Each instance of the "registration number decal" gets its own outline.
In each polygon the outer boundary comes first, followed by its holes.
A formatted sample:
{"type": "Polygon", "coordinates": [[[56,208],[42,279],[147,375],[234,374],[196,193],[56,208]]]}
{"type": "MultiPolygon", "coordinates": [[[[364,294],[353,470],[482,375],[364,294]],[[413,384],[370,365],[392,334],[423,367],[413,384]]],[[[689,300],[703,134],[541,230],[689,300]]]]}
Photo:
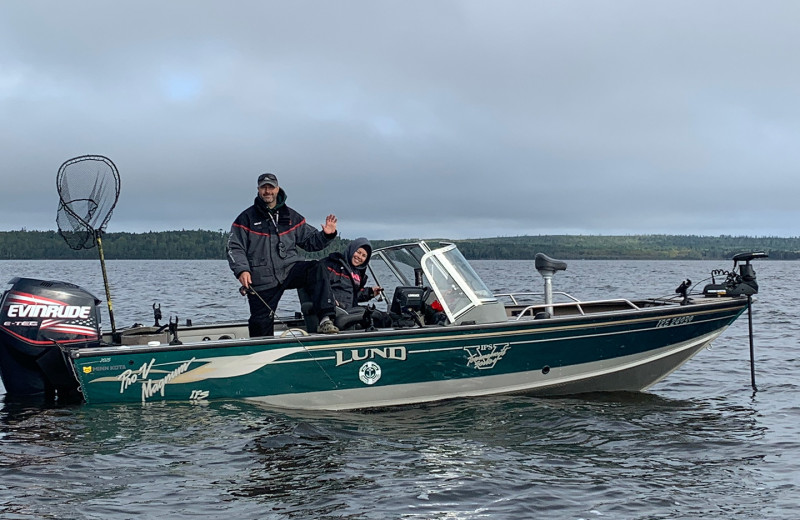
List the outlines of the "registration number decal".
{"type": "Polygon", "coordinates": [[[674,326],[686,324],[692,322],[695,316],[693,315],[686,315],[688,316],[683,316],[661,319],[657,322],[656,327],[657,328],[674,326]]]}

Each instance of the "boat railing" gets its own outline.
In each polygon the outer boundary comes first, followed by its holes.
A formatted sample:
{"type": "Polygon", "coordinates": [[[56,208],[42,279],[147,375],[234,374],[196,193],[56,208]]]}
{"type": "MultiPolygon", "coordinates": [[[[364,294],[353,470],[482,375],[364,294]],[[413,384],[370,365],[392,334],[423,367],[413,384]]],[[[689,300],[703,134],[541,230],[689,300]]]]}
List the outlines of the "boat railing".
{"type": "MultiPolygon", "coordinates": [[[[495,294],[494,296],[499,299],[502,298],[507,298],[511,300],[513,305],[518,305],[526,303],[518,300],[524,297],[527,299],[534,296],[542,298],[544,297],[544,293],[540,292],[517,292],[515,293],[511,293],[495,294]]],[[[553,292],[553,296],[562,296],[574,302],[580,302],[580,300],[569,294],[564,292],[553,292]]]]}
{"type": "MultiPolygon", "coordinates": [[[[624,306],[629,307],[635,310],[640,310],[640,307],[628,299],[621,298],[619,299],[610,299],[587,301],[580,301],[576,300],[571,302],[553,303],[552,306],[553,309],[574,308],[580,315],[584,316],[587,314],[586,309],[595,306],[601,306],[605,307],[614,306],[624,306]]],[[[538,303],[532,304],[525,307],[518,312],[514,311],[516,321],[526,316],[535,317],[536,313],[542,311],[546,304],[542,302],[538,303]]]]}

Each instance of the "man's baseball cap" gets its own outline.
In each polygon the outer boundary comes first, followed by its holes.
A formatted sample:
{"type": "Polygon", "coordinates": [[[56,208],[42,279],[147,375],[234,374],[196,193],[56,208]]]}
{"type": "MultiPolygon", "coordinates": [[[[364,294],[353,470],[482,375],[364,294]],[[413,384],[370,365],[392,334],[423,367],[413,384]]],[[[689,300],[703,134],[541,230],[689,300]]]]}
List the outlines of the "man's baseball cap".
{"type": "Polygon", "coordinates": [[[264,173],[258,176],[258,188],[262,187],[268,184],[274,187],[279,187],[278,181],[276,175],[269,173],[264,173]]]}

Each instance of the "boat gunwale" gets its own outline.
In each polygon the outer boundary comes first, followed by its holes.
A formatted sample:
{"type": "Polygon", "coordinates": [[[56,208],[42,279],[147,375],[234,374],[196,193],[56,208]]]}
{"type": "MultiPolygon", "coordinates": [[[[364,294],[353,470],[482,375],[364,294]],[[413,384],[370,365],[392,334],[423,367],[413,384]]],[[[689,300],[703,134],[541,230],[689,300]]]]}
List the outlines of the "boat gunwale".
{"type": "MultiPolygon", "coordinates": [[[[434,336],[449,335],[460,336],[481,331],[497,334],[497,329],[519,330],[524,329],[551,332],[586,327],[616,326],[621,324],[683,316],[700,312],[707,313],[733,308],[741,308],[740,312],[747,308],[748,300],[744,296],[731,297],[716,297],[683,305],[673,302],[635,309],[630,308],[592,313],[555,316],[545,319],[509,317],[508,321],[479,324],[431,325],[420,327],[381,329],[374,331],[355,330],[341,332],[335,335],[311,334],[307,336],[288,335],[271,337],[222,339],[190,342],[178,344],[162,343],[158,345],[105,345],[98,347],[80,347],[62,344],[62,349],[74,360],[88,357],[139,354],[145,353],[211,349],[216,348],[260,346],[270,349],[299,344],[308,351],[346,348],[356,344],[360,345],[381,338],[387,340],[424,335],[434,336]]],[[[652,299],[636,301],[656,302],[652,299]]]]}

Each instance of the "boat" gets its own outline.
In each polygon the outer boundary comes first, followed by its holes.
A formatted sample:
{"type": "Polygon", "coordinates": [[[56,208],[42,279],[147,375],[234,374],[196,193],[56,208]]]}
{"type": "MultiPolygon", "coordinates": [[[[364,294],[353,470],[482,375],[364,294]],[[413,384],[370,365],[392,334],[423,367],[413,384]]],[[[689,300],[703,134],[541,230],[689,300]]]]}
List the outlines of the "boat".
{"type": "Polygon", "coordinates": [[[393,320],[390,327],[375,327],[374,304],[336,318],[340,334],[317,334],[301,311],[277,320],[274,337],[249,337],[246,322],[199,324],[162,323],[155,307],[154,324],[102,331],[99,299],[73,282],[14,277],[0,299],[0,373],[8,395],[95,404],[107,403],[198,402],[223,399],[240,399],[280,408],[319,410],[371,409],[504,394],[559,396],[601,392],[642,392],[661,381],[721,335],[747,309],[748,315],[758,287],[752,260],[768,256],[762,252],[747,252],[733,256],[733,270],[716,269],[702,290],[686,278],[670,297],[585,300],[553,290],[554,280],[568,265],[539,252],[533,263],[543,280],[543,292],[493,294],[454,244],[418,241],[375,250],[370,264],[379,283],[387,290],[386,311],[393,320]]]}

